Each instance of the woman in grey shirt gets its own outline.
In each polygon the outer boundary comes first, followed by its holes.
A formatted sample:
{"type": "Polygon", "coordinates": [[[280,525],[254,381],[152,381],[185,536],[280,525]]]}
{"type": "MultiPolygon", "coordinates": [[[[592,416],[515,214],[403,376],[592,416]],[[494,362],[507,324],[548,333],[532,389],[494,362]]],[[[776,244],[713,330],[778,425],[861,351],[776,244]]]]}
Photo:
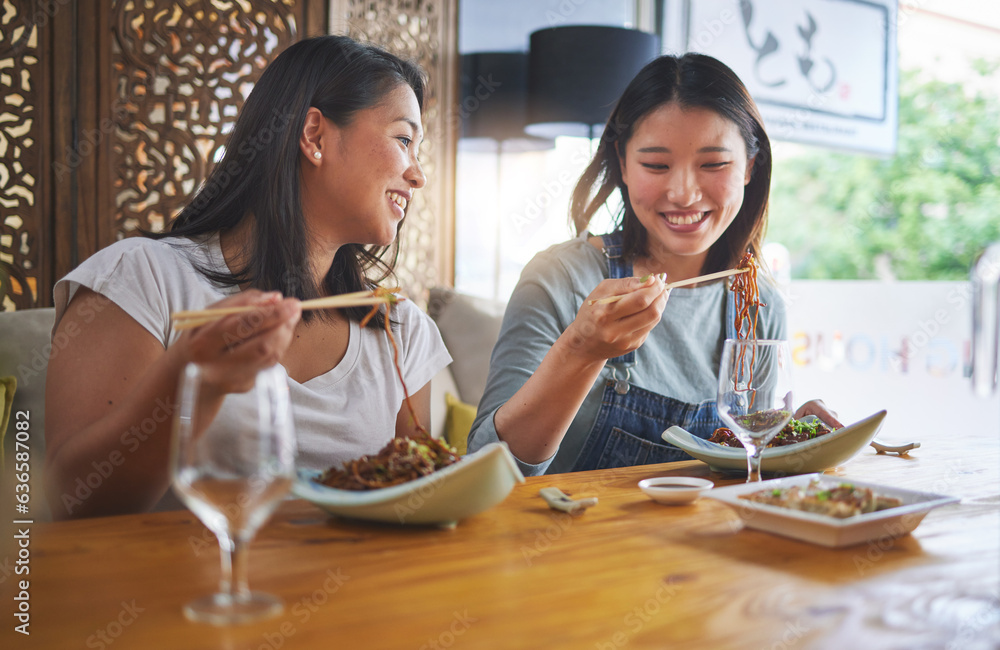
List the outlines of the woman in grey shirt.
{"type": "MultiPolygon", "coordinates": [[[[722,63],[705,55],[687,54],[681,57],[663,56],[648,64],[629,84],[610,117],[596,153],[574,191],[571,212],[579,237],[541,253],[526,267],[508,305],[483,398],[469,438],[470,452],[498,439],[507,442],[526,475],[665,462],[688,458],[681,450],[661,442],[660,433],[673,424],[706,438],[720,425],[715,409],[716,375],[723,339],[735,336],[733,299],[725,280],[667,291],[665,284],[735,267],[748,249],[758,258],[765,225],[771,170],[770,145],[757,108],[740,79],[722,63]],[[616,232],[595,238],[587,230],[590,219],[617,189],[623,198],[616,232]],[[593,303],[597,299],[625,293],[617,302],[593,303]]],[[[771,282],[760,279],[761,308],[757,322],[757,338],[786,338],[784,304],[771,282]]],[[[804,404],[795,415],[815,414],[836,427],[839,423],[820,401],[804,404]]]]}

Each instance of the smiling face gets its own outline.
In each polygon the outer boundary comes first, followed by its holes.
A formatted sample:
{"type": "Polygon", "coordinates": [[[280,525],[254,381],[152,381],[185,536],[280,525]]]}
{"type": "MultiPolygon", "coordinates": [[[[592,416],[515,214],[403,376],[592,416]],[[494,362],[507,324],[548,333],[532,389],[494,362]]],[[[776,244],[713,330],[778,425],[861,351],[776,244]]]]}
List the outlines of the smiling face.
{"type": "Polygon", "coordinates": [[[417,160],[418,148],[423,136],[417,99],[409,85],[400,84],[387,94],[377,106],[358,111],[348,125],[340,127],[311,108],[300,144],[303,156],[302,193],[304,210],[310,234],[328,248],[351,244],[388,246],[395,239],[397,227],[414,192],[425,184],[425,178],[417,160]]]}
{"type": "Polygon", "coordinates": [[[638,122],[624,152],[620,152],[622,175],[634,213],[647,232],[648,271],[665,271],[675,280],[697,275],[711,246],[719,239],[735,218],[743,202],[745,184],[749,183],[752,161],[747,159],[746,146],[736,124],[712,110],[703,108],[683,108],[675,103],[667,103],[653,110],[638,122]]]}

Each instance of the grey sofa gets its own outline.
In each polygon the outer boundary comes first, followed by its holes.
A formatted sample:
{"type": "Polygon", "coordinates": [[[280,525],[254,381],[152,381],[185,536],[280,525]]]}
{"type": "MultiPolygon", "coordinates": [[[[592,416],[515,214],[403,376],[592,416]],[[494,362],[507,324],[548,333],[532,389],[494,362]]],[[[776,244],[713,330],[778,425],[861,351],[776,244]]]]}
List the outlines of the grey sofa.
{"type": "Polygon", "coordinates": [[[44,498],[42,474],[44,458],[44,393],[48,360],[56,348],[50,338],[55,316],[53,307],[12,312],[0,312],[0,377],[14,377],[17,383],[11,408],[12,415],[3,442],[6,464],[3,474],[3,494],[14,495],[12,470],[16,452],[24,449],[15,449],[15,421],[19,419],[28,423],[30,455],[29,508],[28,515],[36,520],[49,519],[49,510],[44,498]],[[18,418],[18,412],[28,414],[18,418]]]}

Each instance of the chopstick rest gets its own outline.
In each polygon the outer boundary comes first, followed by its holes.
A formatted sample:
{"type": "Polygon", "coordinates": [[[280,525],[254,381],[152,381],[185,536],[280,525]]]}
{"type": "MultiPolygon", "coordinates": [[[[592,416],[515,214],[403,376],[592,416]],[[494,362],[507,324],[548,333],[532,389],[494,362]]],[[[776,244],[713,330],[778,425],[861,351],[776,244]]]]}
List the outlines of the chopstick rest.
{"type": "Polygon", "coordinates": [[[573,514],[579,514],[598,503],[598,499],[594,497],[579,499],[573,499],[557,488],[553,487],[546,487],[540,489],[539,493],[552,509],[573,514]]]}
{"type": "Polygon", "coordinates": [[[877,440],[873,440],[869,443],[871,447],[875,448],[878,454],[883,454],[894,453],[901,456],[907,454],[910,450],[918,448],[922,445],[918,442],[912,442],[899,445],[889,445],[877,440]]]}

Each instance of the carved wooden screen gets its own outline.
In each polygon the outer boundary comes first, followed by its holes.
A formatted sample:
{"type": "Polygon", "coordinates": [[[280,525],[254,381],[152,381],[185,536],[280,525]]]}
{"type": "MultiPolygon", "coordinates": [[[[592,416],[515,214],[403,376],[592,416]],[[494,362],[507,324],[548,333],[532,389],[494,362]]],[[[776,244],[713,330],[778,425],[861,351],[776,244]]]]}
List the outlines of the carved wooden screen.
{"type": "Polygon", "coordinates": [[[141,228],[160,229],[211,169],[239,106],[267,61],[294,40],[330,30],[372,41],[419,62],[429,74],[430,82],[425,104],[425,139],[421,156],[429,181],[412,203],[401,243],[400,281],[413,297],[422,296],[428,287],[453,282],[453,179],[455,148],[456,0],[330,0],[293,0],[0,0],[0,309],[9,310],[50,305],[52,284],[93,252],[141,228]]]}
{"type": "Polygon", "coordinates": [[[40,132],[44,125],[46,96],[41,61],[46,14],[40,13],[35,3],[25,0],[5,0],[0,13],[0,168],[0,292],[3,310],[24,309],[38,304],[39,290],[49,282],[43,264],[46,258],[43,254],[42,227],[45,210],[45,163],[40,132]]]}
{"type": "Polygon", "coordinates": [[[428,288],[439,285],[452,285],[454,273],[454,172],[457,136],[457,114],[453,109],[457,95],[457,0],[330,0],[331,32],[348,34],[354,38],[379,45],[400,56],[419,63],[428,75],[428,90],[425,96],[423,117],[424,139],[420,151],[420,159],[428,184],[414,195],[401,235],[399,260],[396,271],[400,284],[409,295],[420,300],[426,299],[428,288]]]}
{"type": "Polygon", "coordinates": [[[325,0],[0,0],[0,309],[8,310],[50,305],[52,283],[98,249],[142,229],[160,230],[211,171],[240,106],[269,60],[294,41],[326,31],[328,20],[325,0]]]}
{"type": "Polygon", "coordinates": [[[220,157],[227,134],[231,131],[238,111],[269,60],[300,36],[300,4],[289,0],[238,2],[230,0],[205,0],[146,3],[139,0],[115,1],[112,11],[113,114],[115,122],[111,161],[115,211],[112,227],[115,238],[131,235],[140,228],[158,231],[180,211],[220,157]]]}

